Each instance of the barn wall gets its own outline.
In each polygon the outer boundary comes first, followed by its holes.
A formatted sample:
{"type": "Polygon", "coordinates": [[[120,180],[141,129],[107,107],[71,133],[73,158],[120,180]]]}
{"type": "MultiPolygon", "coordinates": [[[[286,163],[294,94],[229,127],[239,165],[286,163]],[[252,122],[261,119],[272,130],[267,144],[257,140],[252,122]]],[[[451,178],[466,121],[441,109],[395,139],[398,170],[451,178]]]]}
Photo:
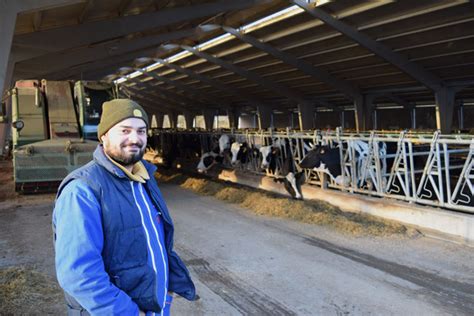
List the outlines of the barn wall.
{"type": "Polygon", "coordinates": [[[252,114],[250,115],[241,115],[239,119],[239,128],[245,129],[246,128],[257,128],[256,119],[256,115],[252,114]]]}
{"type": "Polygon", "coordinates": [[[392,130],[411,129],[411,118],[410,109],[400,108],[398,109],[376,109],[377,115],[377,129],[388,130],[392,130]]]}

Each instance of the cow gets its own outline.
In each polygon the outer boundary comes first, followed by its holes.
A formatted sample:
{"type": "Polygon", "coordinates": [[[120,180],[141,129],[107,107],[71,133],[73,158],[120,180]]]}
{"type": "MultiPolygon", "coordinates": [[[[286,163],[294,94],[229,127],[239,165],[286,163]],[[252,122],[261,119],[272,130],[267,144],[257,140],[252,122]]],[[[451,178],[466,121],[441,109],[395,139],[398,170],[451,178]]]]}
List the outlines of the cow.
{"type": "Polygon", "coordinates": [[[219,155],[219,154],[212,151],[210,152],[204,153],[201,157],[197,167],[197,171],[200,173],[204,173],[208,171],[211,167],[218,163],[222,163],[223,161],[223,157],[219,155]]]}
{"type": "Polygon", "coordinates": [[[207,152],[202,155],[197,167],[198,172],[202,173],[206,172],[217,163],[223,163],[226,157],[228,157],[231,145],[231,136],[223,134],[217,139],[218,146],[215,146],[215,138],[211,139],[211,147],[212,147],[211,151],[207,152]]]}
{"type": "Polygon", "coordinates": [[[285,140],[283,143],[279,140],[278,140],[269,146],[260,147],[261,158],[262,156],[261,168],[272,172],[275,176],[274,182],[283,183],[288,193],[295,199],[302,199],[301,188],[301,184],[305,181],[304,172],[296,172],[293,160],[292,152],[291,152],[289,140],[285,140]],[[282,146],[284,147],[285,151],[282,151],[282,146]],[[279,164],[279,160],[283,163],[279,164]]]}
{"type": "Polygon", "coordinates": [[[307,153],[303,159],[299,164],[299,167],[306,169],[311,169],[323,172],[327,174],[333,179],[336,184],[341,185],[348,184],[343,182],[341,169],[340,158],[340,153],[339,148],[332,148],[328,145],[318,145],[307,153]]]}
{"type": "Polygon", "coordinates": [[[250,145],[246,142],[233,142],[231,146],[231,153],[232,157],[231,160],[231,164],[234,168],[239,165],[244,166],[253,159],[258,159],[259,155],[259,151],[254,145],[250,145]]]}
{"type": "MultiPolygon", "coordinates": [[[[328,145],[317,145],[305,155],[304,159],[299,163],[299,167],[305,169],[312,169],[316,171],[321,171],[329,175],[332,180],[338,185],[348,185],[350,180],[348,177],[343,179],[341,167],[340,147],[333,148],[328,145]]],[[[356,170],[353,170],[360,185],[366,183],[369,188],[374,187],[371,179],[367,178],[367,174],[363,174],[362,170],[369,161],[369,144],[363,141],[356,140],[349,143],[348,145],[349,149],[354,149],[356,170]]],[[[385,143],[379,141],[378,146],[378,153],[380,161],[382,177],[386,175],[387,167],[387,147],[385,143]]],[[[386,181],[385,177],[382,181],[386,181]]]]}
{"type": "Polygon", "coordinates": [[[218,141],[219,143],[219,153],[220,155],[224,155],[224,152],[230,149],[231,145],[231,137],[228,135],[224,134],[220,136],[218,141]]]}

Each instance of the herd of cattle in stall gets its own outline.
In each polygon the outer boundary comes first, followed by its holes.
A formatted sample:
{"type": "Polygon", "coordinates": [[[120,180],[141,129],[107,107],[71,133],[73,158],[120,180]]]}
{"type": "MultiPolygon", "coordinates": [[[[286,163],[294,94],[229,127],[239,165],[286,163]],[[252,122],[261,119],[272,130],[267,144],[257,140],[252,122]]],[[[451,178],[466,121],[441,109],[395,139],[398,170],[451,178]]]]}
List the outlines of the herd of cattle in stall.
{"type": "Polygon", "coordinates": [[[215,132],[181,131],[156,129],[150,137],[149,146],[161,156],[164,167],[171,167],[180,162],[194,162],[198,172],[205,173],[212,168],[238,169],[244,171],[273,177],[274,181],[282,183],[291,196],[296,199],[303,199],[301,184],[316,185],[350,192],[382,197],[388,197],[461,211],[474,213],[474,140],[472,136],[466,135],[415,134],[404,131],[397,134],[391,133],[368,133],[354,134],[344,133],[340,129],[330,132],[315,131],[310,133],[288,131],[283,132],[267,131],[254,132],[244,131],[215,132]]]}

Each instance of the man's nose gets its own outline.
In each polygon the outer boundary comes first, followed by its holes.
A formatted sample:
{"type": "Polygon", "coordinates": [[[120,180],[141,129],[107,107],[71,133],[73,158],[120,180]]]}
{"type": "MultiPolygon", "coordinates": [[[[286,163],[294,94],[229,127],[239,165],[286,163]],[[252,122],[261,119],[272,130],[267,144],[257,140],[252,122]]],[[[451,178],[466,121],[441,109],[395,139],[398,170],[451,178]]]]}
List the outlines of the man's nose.
{"type": "Polygon", "coordinates": [[[139,137],[137,132],[136,131],[132,131],[129,135],[129,141],[135,143],[139,142],[139,137]]]}

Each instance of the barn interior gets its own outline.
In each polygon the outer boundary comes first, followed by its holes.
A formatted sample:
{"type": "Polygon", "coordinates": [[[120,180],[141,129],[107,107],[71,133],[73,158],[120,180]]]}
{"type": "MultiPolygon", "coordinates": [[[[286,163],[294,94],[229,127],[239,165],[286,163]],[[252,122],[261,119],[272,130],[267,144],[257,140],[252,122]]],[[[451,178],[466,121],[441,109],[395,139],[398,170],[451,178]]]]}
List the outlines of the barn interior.
{"type": "MultiPolygon", "coordinates": [[[[472,268],[460,263],[472,260],[472,253],[461,247],[474,244],[474,4],[471,0],[420,0],[416,1],[370,0],[60,0],[0,0],[0,89],[2,97],[0,111],[0,210],[38,206],[41,212],[50,212],[53,196],[18,195],[22,193],[54,192],[66,174],[89,161],[96,144],[96,132],[101,103],[110,97],[130,98],[144,107],[151,118],[150,142],[155,141],[149,159],[162,167],[166,155],[179,152],[173,163],[182,187],[172,188],[173,180],[164,186],[173,207],[180,209],[180,200],[172,197],[176,191],[192,201],[199,199],[182,190],[192,188],[200,194],[222,195],[238,192],[229,182],[245,186],[239,206],[258,202],[270,206],[274,197],[253,196],[253,190],[261,189],[279,194],[279,215],[300,208],[313,210],[313,206],[286,203],[307,203],[287,199],[290,195],[277,180],[278,172],[261,169],[261,155],[246,166],[234,167],[229,161],[204,175],[195,173],[197,164],[225,134],[241,145],[246,142],[254,149],[288,142],[293,166],[299,165],[310,151],[319,145],[340,144],[341,182],[319,168],[304,170],[306,183],[300,193],[307,201],[324,200],[328,209],[338,208],[350,214],[362,212],[407,226],[409,230],[462,244],[454,263],[456,272],[472,281],[472,268]],[[368,144],[367,159],[356,162],[354,148],[356,141],[368,144]],[[40,133],[27,135],[30,122],[42,127],[40,133]],[[229,181],[217,191],[214,179],[229,181]],[[381,144],[393,147],[382,158],[381,144]],[[20,113],[19,102],[29,103],[29,108],[20,113]],[[383,159],[391,160],[389,168],[381,169],[383,159]],[[182,150],[186,149],[198,144],[196,152],[182,150]],[[61,115],[52,117],[54,107],[61,115]],[[45,121],[35,122],[42,114],[45,121]]],[[[462,307],[448,306],[444,313],[473,313],[471,285],[458,280],[452,293],[460,293],[462,307]]],[[[428,262],[436,261],[436,251],[447,251],[445,247],[428,244],[410,246],[415,258],[422,247],[430,248],[428,262]]],[[[2,222],[0,211],[1,240],[21,230],[19,222],[9,227],[10,216],[2,222]]],[[[226,308],[205,305],[202,314],[223,314],[226,308]]],[[[236,308],[244,314],[259,314],[259,310],[245,309],[246,301],[236,308]]],[[[178,305],[183,315],[190,314],[194,306],[178,305]]],[[[53,274],[50,258],[44,257],[46,273],[53,274]]],[[[33,220],[49,225],[40,214],[33,213],[33,220]]],[[[205,280],[203,268],[199,266],[192,271],[205,280]]],[[[368,309],[362,312],[390,313],[394,310],[368,309]]],[[[159,176],[164,183],[176,176],[165,173],[159,176]]],[[[0,269],[10,264],[10,259],[0,259],[0,269]]],[[[46,247],[41,238],[37,238],[38,248],[46,247]]],[[[451,285],[444,280],[433,278],[434,282],[451,285]]],[[[49,235],[49,227],[37,234],[49,235]]],[[[190,262],[200,262],[188,253],[190,262]]],[[[432,310],[420,308],[421,315],[432,310]]],[[[451,293],[448,285],[443,293],[451,293]]]]}
{"type": "MultiPolygon", "coordinates": [[[[209,125],[216,115],[229,117],[229,127],[246,128],[290,127],[303,130],[342,127],[351,130],[397,130],[408,129],[452,131],[467,131],[473,127],[473,26],[474,10],[470,1],[343,1],[159,1],[111,1],[24,1],[6,2],[2,11],[2,51],[0,57],[1,86],[5,92],[19,79],[74,80],[102,80],[117,83],[125,94],[140,101],[156,116],[159,124],[165,114],[170,127],[178,127],[178,116],[191,127],[196,116],[202,116],[209,125]]],[[[6,133],[4,123],[1,136],[6,133]]]]}

